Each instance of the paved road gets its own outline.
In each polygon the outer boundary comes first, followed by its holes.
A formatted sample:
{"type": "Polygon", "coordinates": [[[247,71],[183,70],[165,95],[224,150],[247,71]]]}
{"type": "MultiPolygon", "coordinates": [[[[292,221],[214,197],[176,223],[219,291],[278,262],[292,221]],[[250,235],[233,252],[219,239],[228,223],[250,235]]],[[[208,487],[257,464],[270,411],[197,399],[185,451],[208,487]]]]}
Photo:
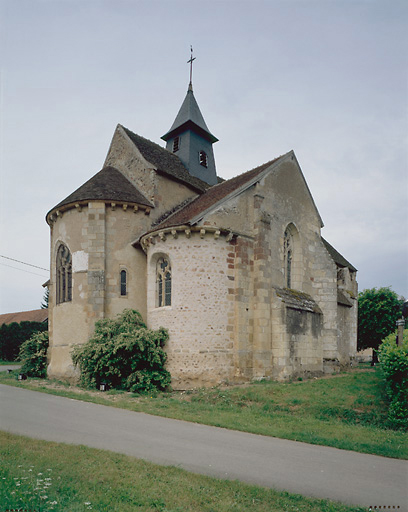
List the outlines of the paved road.
{"type": "Polygon", "coordinates": [[[132,412],[7,386],[0,385],[0,429],[34,438],[89,446],[125,454],[160,464],[178,466],[190,471],[226,479],[232,479],[316,497],[327,498],[354,505],[392,507],[400,507],[399,512],[406,511],[408,502],[407,489],[408,463],[404,461],[363,454],[250,434],[132,412]]]}
{"type": "Polygon", "coordinates": [[[15,370],[21,368],[21,365],[15,364],[11,364],[9,365],[0,365],[0,372],[10,370],[8,369],[15,370]]]}

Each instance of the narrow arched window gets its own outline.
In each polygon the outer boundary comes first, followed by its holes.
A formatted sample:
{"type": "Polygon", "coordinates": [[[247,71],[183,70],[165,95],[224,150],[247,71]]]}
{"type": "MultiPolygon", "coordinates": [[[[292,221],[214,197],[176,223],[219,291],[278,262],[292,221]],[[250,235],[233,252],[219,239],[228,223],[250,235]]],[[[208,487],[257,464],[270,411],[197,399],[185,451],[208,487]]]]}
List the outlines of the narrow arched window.
{"type": "Polygon", "coordinates": [[[72,300],[72,261],[71,254],[66,245],[62,244],[58,248],[56,260],[56,302],[57,304],[70,301],[72,300]]]}
{"type": "Polygon", "coordinates": [[[177,152],[179,150],[180,144],[180,140],[179,136],[176,136],[173,141],[173,153],[177,152]]]}
{"type": "Polygon", "coordinates": [[[199,161],[200,165],[207,168],[208,166],[208,160],[207,155],[204,151],[200,151],[199,154],[199,161]]]}
{"type": "Polygon", "coordinates": [[[284,255],[285,283],[287,288],[291,288],[292,284],[292,271],[293,249],[293,238],[289,230],[290,229],[286,229],[284,236],[284,255]]]}
{"type": "Polygon", "coordinates": [[[120,295],[122,296],[126,296],[127,294],[127,274],[126,270],[121,270],[120,275],[120,295]]]}
{"type": "Polygon", "coordinates": [[[156,270],[156,284],[157,288],[156,301],[156,306],[159,307],[170,306],[171,304],[172,285],[171,280],[171,268],[170,263],[168,259],[163,257],[157,261],[156,270]]]}

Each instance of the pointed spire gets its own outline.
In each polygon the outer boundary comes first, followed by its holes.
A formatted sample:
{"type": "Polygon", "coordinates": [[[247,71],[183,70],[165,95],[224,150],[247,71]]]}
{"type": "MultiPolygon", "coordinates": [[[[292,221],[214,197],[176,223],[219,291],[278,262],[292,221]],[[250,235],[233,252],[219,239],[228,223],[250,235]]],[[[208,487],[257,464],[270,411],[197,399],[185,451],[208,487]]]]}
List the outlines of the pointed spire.
{"type": "Polygon", "coordinates": [[[200,135],[212,143],[219,141],[209,130],[205,122],[193,93],[192,86],[190,83],[187,94],[173,123],[169,131],[161,137],[165,141],[179,133],[188,129],[193,129],[200,135]]]}
{"type": "Polygon", "coordinates": [[[212,144],[219,141],[209,130],[205,122],[193,93],[192,80],[192,66],[195,59],[193,56],[193,50],[190,46],[191,56],[188,62],[190,65],[190,79],[187,94],[173,123],[169,131],[160,138],[167,142],[166,149],[176,154],[192,176],[197,177],[211,185],[217,184],[217,177],[212,144]]]}

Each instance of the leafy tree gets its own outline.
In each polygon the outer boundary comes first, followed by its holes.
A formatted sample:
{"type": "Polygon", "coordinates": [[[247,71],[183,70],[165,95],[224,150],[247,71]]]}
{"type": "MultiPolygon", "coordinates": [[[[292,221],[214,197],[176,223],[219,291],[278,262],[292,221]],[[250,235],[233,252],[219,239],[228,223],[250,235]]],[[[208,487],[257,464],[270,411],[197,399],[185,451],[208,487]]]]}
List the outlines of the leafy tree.
{"type": "Polygon", "coordinates": [[[33,377],[38,377],[42,378],[46,377],[47,363],[47,351],[49,343],[48,331],[43,332],[38,332],[32,335],[31,338],[24,342],[21,346],[19,354],[19,359],[22,363],[21,372],[33,377]]]}
{"type": "Polygon", "coordinates": [[[74,364],[79,367],[81,374],[81,383],[86,386],[98,387],[103,382],[113,388],[127,390],[134,392],[144,392],[156,389],[163,390],[170,385],[170,374],[165,368],[167,356],[163,348],[165,343],[168,339],[168,332],[163,327],[155,331],[147,328],[142,319],[141,315],[137,311],[128,309],[123,311],[116,319],[105,319],[98,321],[95,325],[95,332],[91,339],[83,345],[78,345],[73,349],[72,357],[74,364]]]}
{"type": "Polygon", "coordinates": [[[358,297],[358,350],[369,348],[373,348],[373,354],[375,354],[382,340],[395,330],[396,321],[401,315],[401,310],[404,299],[400,299],[397,294],[388,287],[362,290],[358,297]]]}

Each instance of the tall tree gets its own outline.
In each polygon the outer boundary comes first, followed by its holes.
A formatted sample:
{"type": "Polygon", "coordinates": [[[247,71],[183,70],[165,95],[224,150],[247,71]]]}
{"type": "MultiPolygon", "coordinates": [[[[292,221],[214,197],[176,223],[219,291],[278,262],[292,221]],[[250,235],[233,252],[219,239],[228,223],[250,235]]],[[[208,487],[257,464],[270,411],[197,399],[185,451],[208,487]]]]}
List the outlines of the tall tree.
{"type": "Polygon", "coordinates": [[[41,305],[41,309],[48,309],[49,305],[49,288],[47,287],[45,292],[43,298],[41,305]]]}
{"type": "Polygon", "coordinates": [[[358,300],[358,350],[362,350],[368,348],[373,348],[373,358],[376,362],[376,352],[382,340],[388,335],[396,329],[396,322],[401,316],[402,307],[404,300],[388,287],[379,288],[366,289],[359,293],[358,300]]]}

